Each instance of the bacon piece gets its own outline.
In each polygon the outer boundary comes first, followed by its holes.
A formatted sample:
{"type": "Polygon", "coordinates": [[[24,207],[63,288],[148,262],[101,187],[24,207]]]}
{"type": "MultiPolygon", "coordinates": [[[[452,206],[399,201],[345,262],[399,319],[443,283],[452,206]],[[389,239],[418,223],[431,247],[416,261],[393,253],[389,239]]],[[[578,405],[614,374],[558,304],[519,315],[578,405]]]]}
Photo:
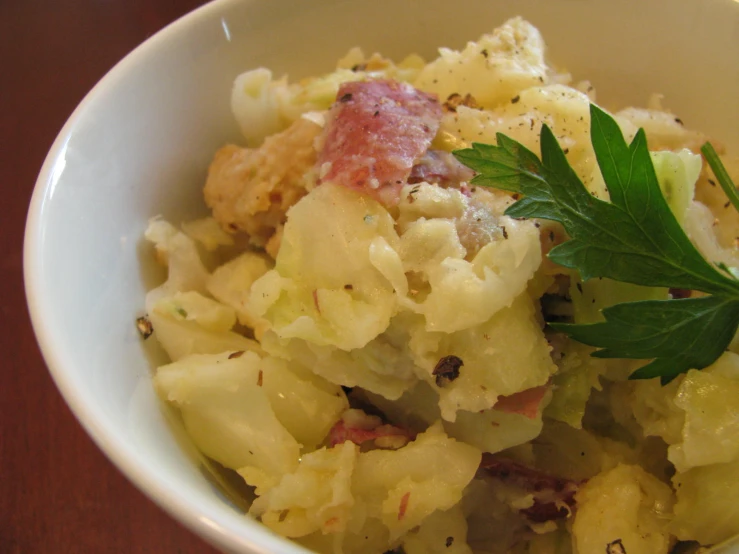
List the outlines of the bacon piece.
{"type": "MultiPolygon", "coordinates": [[[[474,175],[473,171],[459,162],[450,152],[439,150],[429,149],[417,162],[413,167],[407,181],[408,183],[412,184],[424,182],[445,186],[456,185],[471,180],[474,175]]],[[[469,197],[469,187],[465,187],[467,194],[469,197]]]]}
{"type": "Polygon", "coordinates": [[[534,504],[528,508],[522,509],[518,512],[532,523],[541,523],[557,519],[563,519],[569,517],[576,507],[575,495],[581,483],[568,479],[554,476],[512,460],[495,456],[484,452],[480,466],[489,476],[516,487],[534,496],[534,504]]]}
{"type": "Polygon", "coordinates": [[[466,197],[469,198],[467,199],[472,198],[472,194],[473,190],[469,185],[468,183],[464,182],[462,182],[459,187],[460,192],[466,197]]]}
{"type": "Polygon", "coordinates": [[[348,440],[358,445],[371,441],[376,441],[380,438],[380,443],[375,445],[380,446],[400,447],[404,445],[413,438],[410,432],[401,428],[386,424],[369,429],[351,426],[347,426],[343,419],[337,422],[332,428],[329,433],[329,442],[332,447],[345,442],[348,440]]]}
{"type": "Polygon", "coordinates": [[[532,506],[528,508],[520,510],[520,513],[529,521],[533,523],[546,523],[544,522],[560,519],[565,519],[570,516],[575,505],[574,492],[571,497],[563,500],[564,504],[559,504],[555,502],[543,502],[535,498],[532,506]]]}
{"type": "Polygon", "coordinates": [[[336,102],[329,112],[323,138],[323,146],[317,160],[320,182],[330,181],[368,194],[387,206],[398,204],[400,190],[407,180],[414,164],[428,149],[438,129],[442,113],[441,105],[435,96],[422,92],[407,84],[389,80],[347,82],[340,86],[336,102]]]}
{"type": "Polygon", "coordinates": [[[410,497],[410,492],[406,492],[403,496],[400,501],[398,515],[398,519],[399,521],[403,519],[407,510],[408,504],[410,497]]]}
{"type": "Polygon", "coordinates": [[[679,299],[690,298],[692,294],[692,291],[688,289],[670,288],[669,293],[672,299],[679,299]]]}
{"type": "Polygon", "coordinates": [[[531,419],[535,419],[538,415],[541,402],[550,388],[546,385],[532,388],[510,395],[499,397],[496,403],[493,407],[494,409],[502,412],[519,414],[531,419]]]}

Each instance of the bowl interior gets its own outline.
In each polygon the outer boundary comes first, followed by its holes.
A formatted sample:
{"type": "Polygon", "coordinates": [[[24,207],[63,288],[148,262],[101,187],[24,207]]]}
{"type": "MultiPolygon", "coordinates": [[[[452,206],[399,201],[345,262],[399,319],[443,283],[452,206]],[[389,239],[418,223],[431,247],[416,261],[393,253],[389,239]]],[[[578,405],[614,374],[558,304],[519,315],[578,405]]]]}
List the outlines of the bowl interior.
{"type": "Polygon", "coordinates": [[[51,372],[70,406],[101,448],[136,484],[173,515],[222,548],[242,552],[302,552],[241,515],[203,476],[182,442],[176,438],[153,393],[150,383],[152,350],[143,347],[133,322],[142,312],[144,295],[157,273],[140,242],[149,217],[161,214],[175,222],[206,213],[199,194],[212,153],[223,143],[240,140],[229,106],[231,84],[239,72],[262,65],[295,78],[330,71],[335,61],[354,45],[398,59],[414,51],[430,59],[438,46],[460,47],[514,15],[523,15],[540,28],[549,47],[550,58],[580,79],[592,81],[604,106],[644,105],[651,92],[664,93],[666,103],[687,125],[704,131],[738,151],[739,79],[735,57],[739,40],[739,4],[732,1],[542,0],[374,1],[254,1],[217,0],[180,20],[145,43],[111,71],[85,99],[60,134],[39,176],[28,219],[25,266],[28,299],[34,325],[51,372]]]}

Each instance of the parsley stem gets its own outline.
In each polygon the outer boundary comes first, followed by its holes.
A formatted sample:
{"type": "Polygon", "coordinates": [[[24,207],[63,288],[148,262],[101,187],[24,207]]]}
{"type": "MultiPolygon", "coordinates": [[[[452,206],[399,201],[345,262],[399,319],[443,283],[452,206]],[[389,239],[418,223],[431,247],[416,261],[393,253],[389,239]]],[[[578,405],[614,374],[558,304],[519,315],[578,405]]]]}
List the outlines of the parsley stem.
{"type": "Polygon", "coordinates": [[[729,200],[737,211],[739,211],[739,193],[731,178],[725,168],[714,148],[710,142],[706,142],[701,148],[702,153],[729,200]]]}

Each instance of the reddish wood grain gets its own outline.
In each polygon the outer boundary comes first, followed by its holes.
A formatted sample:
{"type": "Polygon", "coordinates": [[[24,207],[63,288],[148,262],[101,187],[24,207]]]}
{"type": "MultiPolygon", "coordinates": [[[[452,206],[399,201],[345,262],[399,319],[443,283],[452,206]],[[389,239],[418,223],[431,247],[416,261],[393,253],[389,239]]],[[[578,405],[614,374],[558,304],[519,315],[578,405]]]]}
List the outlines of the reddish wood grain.
{"type": "Polygon", "coordinates": [[[22,243],[25,218],[34,182],[46,153],[61,126],[85,93],[122,57],[154,32],[204,2],[194,0],[24,0],[0,2],[0,274],[0,458],[0,554],[135,553],[214,553],[213,549],[176,523],[140,493],[104,458],[76,422],[52,383],[33,336],[26,308],[22,279],[22,243]]]}

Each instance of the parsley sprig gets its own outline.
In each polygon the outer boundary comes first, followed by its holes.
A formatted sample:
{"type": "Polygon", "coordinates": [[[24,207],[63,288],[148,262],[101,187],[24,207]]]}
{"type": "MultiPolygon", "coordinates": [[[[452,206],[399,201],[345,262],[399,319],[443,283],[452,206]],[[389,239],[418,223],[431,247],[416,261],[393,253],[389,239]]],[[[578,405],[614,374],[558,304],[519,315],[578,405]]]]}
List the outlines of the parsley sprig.
{"type": "Polygon", "coordinates": [[[726,171],[715,150],[709,142],[702,146],[701,151],[725,193],[736,210],[739,211],[739,192],[726,171]]]}
{"type": "MultiPolygon", "coordinates": [[[[560,265],[578,270],[583,280],[600,277],[646,286],[696,290],[708,294],[697,298],[627,302],[603,309],[604,322],[591,324],[551,324],[579,342],[600,348],[592,355],[607,358],[648,359],[652,361],[634,372],[630,378],[660,377],[664,384],[689,369],[701,369],[713,363],[729,345],[739,325],[739,282],[726,267],[706,261],[686,235],[668,205],[660,189],[642,128],[628,145],[616,121],[595,105],[591,105],[591,138],[597,161],[610,195],[610,202],[599,200],[589,193],[570,165],[550,128],[544,124],[541,131],[541,159],[521,144],[502,134],[497,134],[497,145],[473,143],[471,148],[455,151],[455,157],[478,173],[471,183],[517,193],[524,196],[506,210],[506,215],[519,218],[540,218],[560,222],[571,239],[550,250],[549,258],[560,265]]],[[[731,190],[736,198],[736,190],[711,147],[706,156],[724,190],[731,190]]]]}

